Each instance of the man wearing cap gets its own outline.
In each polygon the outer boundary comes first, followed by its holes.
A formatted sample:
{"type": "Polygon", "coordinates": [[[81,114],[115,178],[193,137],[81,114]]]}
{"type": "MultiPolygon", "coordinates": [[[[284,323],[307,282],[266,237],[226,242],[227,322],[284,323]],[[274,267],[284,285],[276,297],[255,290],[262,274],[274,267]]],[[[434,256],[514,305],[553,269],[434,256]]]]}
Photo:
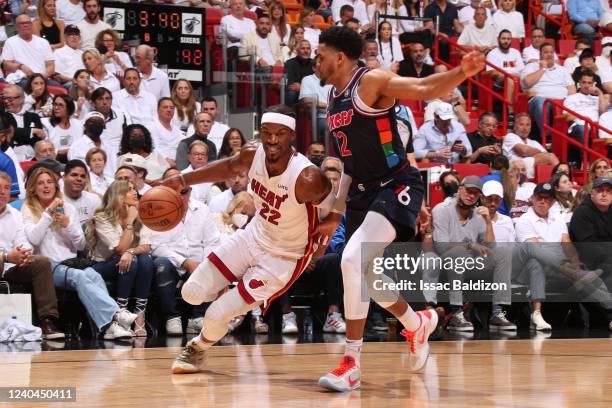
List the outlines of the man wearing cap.
{"type": "Polygon", "coordinates": [[[548,212],[555,200],[551,183],[540,183],[535,187],[531,200],[532,207],[516,221],[516,229],[517,241],[524,244],[519,247],[519,253],[514,262],[514,270],[518,272],[514,279],[529,286],[533,311],[531,315],[531,327],[537,330],[551,330],[551,325],[544,320],[541,311],[542,303],[546,296],[546,285],[548,278],[567,285],[570,290],[573,284],[584,301],[598,302],[607,310],[612,310],[612,298],[596,272],[581,269],[578,254],[571,242],[565,220],[562,216],[556,216],[548,212]]]}
{"type": "Polygon", "coordinates": [[[472,155],[472,148],[466,134],[465,128],[460,123],[453,119],[454,117],[453,109],[451,105],[443,102],[439,104],[434,113],[434,121],[423,124],[416,136],[414,144],[415,157],[420,160],[425,159],[432,162],[457,163],[472,155]]]}
{"type": "MultiPolygon", "coordinates": [[[[68,152],[68,160],[78,159],[84,161],[89,150],[95,147],[108,151],[101,140],[101,136],[105,128],[105,120],[104,115],[99,112],[94,111],[87,114],[84,121],[84,136],[75,141],[70,148],[68,152]]],[[[108,159],[106,163],[104,174],[108,176],[112,177],[114,173],[115,163],[115,158],[107,155],[108,159]]]]}
{"type": "MultiPolygon", "coordinates": [[[[487,278],[489,282],[506,284],[506,290],[493,291],[493,308],[489,323],[490,330],[516,330],[516,326],[505,318],[505,313],[502,309],[502,305],[509,305],[511,298],[510,290],[511,268],[511,250],[495,244],[496,238],[494,233],[493,222],[488,207],[476,207],[482,195],[483,185],[478,176],[467,176],[463,180],[456,197],[438,205],[432,210],[433,224],[433,237],[435,249],[441,258],[466,259],[479,260],[483,266],[481,269],[475,268],[459,274],[453,267],[446,270],[449,282],[459,280],[464,282],[466,273],[471,278],[487,278]]],[[[463,292],[459,290],[451,290],[449,294],[452,316],[447,325],[449,331],[470,332],[474,330],[472,323],[465,319],[463,312],[463,292]]]]}
{"type": "Polygon", "coordinates": [[[82,58],[83,51],[80,49],[81,43],[80,31],[78,27],[74,25],[67,25],[64,30],[65,44],[64,46],[54,51],[55,60],[56,62],[54,79],[67,88],[72,87],[72,80],[75,73],[78,69],[84,69],[82,58]]]}
{"type": "Polygon", "coordinates": [[[498,209],[503,200],[504,193],[502,184],[500,182],[493,180],[489,180],[483,184],[483,188],[482,193],[484,206],[488,209],[492,223],[496,242],[516,242],[515,228],[511,218],[498,212],[498,209]]]}
{"type": "Polygon", "coordinates": [[[85,191],[89,181],[89,176],[86,164],[80,160],[70,160],[66,165],[63,180],[64,184],[63,191],[65,201],[71,204],[77,210],[80,224],[82,225],[87,221],[92,218],[96,210],[101,204],[101,199],[97,194],[85,191]]]}
{"type": "Polygon", "coordinates": [[[143,195],[152,187],[145,183],[148,172],[147,165],[145,160],[141,155],[128,153],[123,155],[119,158],[118,165],[118,169],[128,166],[133,168],[136,174],[136,176],[133,181],[135,186],[138,191],[139,195],[143,195]]]}
{"type": "MultiPolygon", "coordinates": [[[[331,184],[321,171],[303,156],[295,151],[291,144],[295,139],[295,120],[292,109],[280,106],[272,107],[261,116],[261,144],[249,143],[243,146],[239,154],[213,162],[195,171],[163,180],[162,184],[187,193],[190,185],[206,182],[219,182],[242,173],[249,173],[257,214],[244,228],[238,230],[220,246],[213,250],[207,258],[197,267],[181,290],[183,298],[192,305],[213,301],[206,312],[201,333],[188,342],[182,353],[175,361],[171,369],[174,374],[196,373],[202,370],[208,350],[227,333],[229,321],[260,305],[266,310],[272,300],[281,295],[301,273],[307,265],[311,255],[309,240],[306,231],[310,220],[314,222],[316,214],[315,206],[327,214],[333,207],[334,197],[331,184]],[[218,292],[237,280],[238,285],[217,299],[218,292]]],[[[322,236],[313,236],[312,240],[321,240],[322,236]]],[[[322,242],[328,242],[326,235],[322,242]]]]}

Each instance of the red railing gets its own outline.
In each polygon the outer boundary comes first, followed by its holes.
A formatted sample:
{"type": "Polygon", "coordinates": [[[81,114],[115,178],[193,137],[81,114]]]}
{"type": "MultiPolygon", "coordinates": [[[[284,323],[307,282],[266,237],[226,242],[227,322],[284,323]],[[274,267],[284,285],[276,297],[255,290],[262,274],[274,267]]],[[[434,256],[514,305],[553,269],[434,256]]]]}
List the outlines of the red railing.
{"type": "MultiPolygon", "coordinates": [[[[520,87],[519,78],[511,74],[489,62],[485,60],[485,65],[489,66],[500,73],[504,76],[504,81],[503,94],[496,91],[482,82],[472,78],[467,78],[468,84],[466,102],[469,111],[473,105],[473,95],[472,86],[476,86],[479,90],[480,100],[485,94],[502,103],[502,117],[501,126],[502,134],[507,134],[508,128],[507,122],[508,116],[508,112],[507,107],[516,105],[520,91],[520,87]],[[505,85],[508,79],[514,83],[514,92],[511,99],[508,94],[508,87],[505,85]]],[[[440,59],[439,54],[439,40],[443,39],[448,42],[452,53],[453,47],[462,52],[469,52],[469,49],[456,43],[443,33],[439,33],[435,38],[434,49],[434,64],[442,64],[448,68],[454,68],[451,64],[440,59]]]]}
{"type": "MultiPolygon", "coordinates": [[[[600,130],[612,135],[612,131],[591,120],[591,119],[572,110],[564,106],[559,100],[547,99],[544,103],[543,108],[542,131],[542,144],[546,147],[548,131],[552,136],[552,142],[559,141],[563,143],[563,156],[567,155],[567,145],[573,145],[582,149],[583,158],[582,163],[583,182],[587,180],[589,157],[594,158],[606,158],[606,155],[593,149],[588,141],[598,139],[598,134],[600,130]],[[568,135],[565,126],[561,130],[553,125],[548,125],[548,105],[553,105],[553,118],[556,110],[561,113],[565,112],[579,119],[584,120],[585,123],[582,143],[568,135]]],[[[565,156],[560,160],[565,161],[565,156]]]]}
{"type": "Polygon", "coordinates": [[[562,10],[561,15],[543,13],[543,6],[541,0],[529,0],[528,11],[527,31],[526,35],[530,36],[531,31],[536,19],[539,17],[543,17],[548,22],[550,22],[559,27],[560,31],[560,39],[572,39],[573,37],[571,33],[572,29],[571,22],[569,21],[567,11],[565,5],[565,0],[560,1],[562,10]]]}

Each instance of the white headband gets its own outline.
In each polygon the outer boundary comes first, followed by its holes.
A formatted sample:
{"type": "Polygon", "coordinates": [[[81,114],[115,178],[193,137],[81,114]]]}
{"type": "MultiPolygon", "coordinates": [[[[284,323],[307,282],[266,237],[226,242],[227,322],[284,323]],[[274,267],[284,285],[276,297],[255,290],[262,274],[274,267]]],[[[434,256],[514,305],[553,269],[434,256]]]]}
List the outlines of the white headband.
{"type": "Polygon", "coordinates": [[[271,112],[267,112],[262,115],[261,124],[269,123],[280,124],[285,126],[289,128],[293,131],[295,131],[296,122],[294,118],[284,114],[271,112]]]}

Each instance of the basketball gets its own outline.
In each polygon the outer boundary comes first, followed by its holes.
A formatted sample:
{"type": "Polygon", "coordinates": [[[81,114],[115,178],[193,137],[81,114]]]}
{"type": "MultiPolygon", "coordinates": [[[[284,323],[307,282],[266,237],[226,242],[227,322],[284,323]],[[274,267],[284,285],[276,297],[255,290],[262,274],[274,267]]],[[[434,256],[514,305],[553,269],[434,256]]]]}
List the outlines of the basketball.
{"type": "Polygon", "coordinates": [[[139,211],[139,216],[143,224],[152,230],[160,232],[171,230],[181,221],[185,214],[186,209],[178,192],[166,186],[160,186],[152,188],[144,194],[140,200],[139,211]]]}

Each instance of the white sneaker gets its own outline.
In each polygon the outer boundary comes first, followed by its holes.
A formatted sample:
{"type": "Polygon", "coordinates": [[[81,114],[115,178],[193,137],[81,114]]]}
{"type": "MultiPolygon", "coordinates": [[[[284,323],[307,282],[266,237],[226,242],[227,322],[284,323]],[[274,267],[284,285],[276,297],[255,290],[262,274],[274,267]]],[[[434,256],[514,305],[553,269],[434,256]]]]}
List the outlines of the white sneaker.
{"type": "Polygon", "coordinates": [[[331,312],[333,313],[328,313],[325,323],[323,327],[323,332],[328,333],[340,333],[342,334],[346,332],[346,324],[341,314],[336,312],[331,312]]]}
{"type": "Polygon", "coordinates": [[[129,330],[130,330],[133,323],[137,317],[137,314],[132,313],[125,309],[121,309],[114,315],[114,320],[120,324],[124,329],[129,330]]]}
{"type": "Polygon", "coordinates": [[[296,316],[294,312],[290,312],[290,313],[283,314],[282,319],[282,334],[293,334],[298,333],[298,329],[297,325],[296,316]]]}
{"type": "Polygon", "coordinates": [[[132,331],[126,329],[120,325],[117,321],[113,321],[104,333],[103,337],[105,340],[126,339],[134,337],[132,331]]]}
{"type": "Polygon", "coordinates": [[[405,329],[402,330],[401,334],[405,337],[407,342],[410,343],[410,354],[409,367],[411,372],[418,372],[424,367],[429,355],[429,348],[428,339],[431,334],[437,327],[438,317],[437,313],[433,310],[427,309],[427,310],[416,312],[420,320],[420,324],[419,328],[412,332],[405,329]]]}
{"type": "Polygon", "coordinates": [[[548,331],[552,329],[551,325],[544,320],[540,310],[535,310],[531,315],[531,328],[535,329],[537,331],[548,331]]]}
{"type": "Polygon", "coordinates": [[[188,324],[186,330],[186,334],[199,334],[202,329],[203,323],[203,317],[199,317],[201,318],[193,318],[188,320],[188,324]]]}
{"type": "Polygon", "coordinates": [[[182,336],[183,332],[181,319],[180,317],[176,317],[174,318],[168,319],[166,322],[166,334],[170,336],[182,336]]]}
{"type": "Polygon", "coordinates": [[[353,357],[344,355],[340,363],[339,367],[319,379],[318,383],[321,387],[335,391],[342,392],[347,392],[356,389],[360,387],[360,368],[356,365],[353,357]]]}
{"type": "Polygon", "coordinates": [[[228,324],[228,332],[230,333],[237,329],[243,322],[245,318],[245,315],[241,315],[233,318],[232,318],[228,324]]]}

